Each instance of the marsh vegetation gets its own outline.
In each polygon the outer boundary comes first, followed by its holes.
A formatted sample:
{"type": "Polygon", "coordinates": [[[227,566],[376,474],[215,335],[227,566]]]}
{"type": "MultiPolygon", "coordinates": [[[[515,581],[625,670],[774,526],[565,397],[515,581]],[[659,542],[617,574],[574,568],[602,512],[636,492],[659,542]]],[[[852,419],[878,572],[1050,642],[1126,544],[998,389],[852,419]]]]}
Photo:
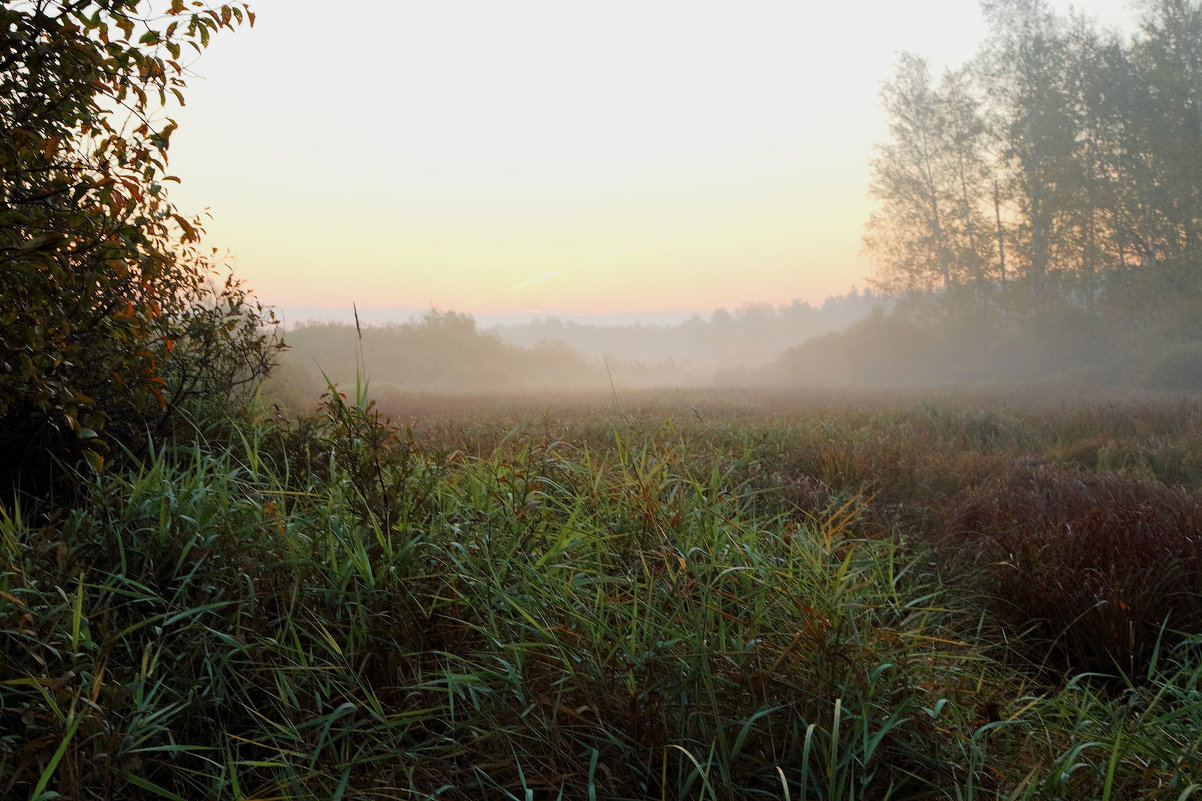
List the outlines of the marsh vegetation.
{"type": "Polygon", "coordinates": [[[11,797],[354,798],[1187,798],[1200,790],[1202,567],[1202,408],[1196,400],[1145,396],[1092,402],[920,394],[661,393],[557,398],[412,396],[380,410],[349,390],[308,417],[232,417],[165,442],[150,458],[81,481],[82,496],[53,510],[31,502],[6,506],[2,520],[3,728],[0,780],[11,797]]]}

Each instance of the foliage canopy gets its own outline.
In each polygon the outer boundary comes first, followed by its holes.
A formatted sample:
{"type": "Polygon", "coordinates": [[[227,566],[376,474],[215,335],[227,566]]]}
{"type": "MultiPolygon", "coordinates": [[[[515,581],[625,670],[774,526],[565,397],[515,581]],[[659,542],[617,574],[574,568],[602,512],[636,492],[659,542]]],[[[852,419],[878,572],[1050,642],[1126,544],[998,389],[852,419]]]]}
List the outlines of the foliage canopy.
{"type": "Polygon", "coordinates": [[[246,5],[172,1],[163,14],[145,0],[30,0],[0,5],[0,298],[0,446],[9,470],[20,470],[45,454],[86,456],[99,467],[107,443],[144,441],[147,430],[163,426],[186,400],[205,395],[225,396],[269,369],[275,341],[261,332],[264,313],[235,279],[213,282],[217,251],[202,252],[200,220],[182,215],[168,200],[165,185],[178,180],[168,172],[167,150],[177,123],[164,113],[171,103],[183,104],[188,60],[203,51],[215,33],[255,21],[246,5]]]}
{"type": "Polygon", "coordinates": [[[878,203],[864,243],[879,269],[877,284],[891,294],[933,297],[947,314],[1018,316],[1050,306],[1108,312],[1114,320],[1139,328],[1150,324],[1168,304],[1196,303],[1202,287],[1202,6],[1195,0],[1145,0],[1139,33],[1127,40],[1100,30],[1084,17],[1056,15],[1045,0],[993,0],[982,4],[991,32],[974,61],[933,80],[920,56],[904,54],[880,96],[890,122],[890,139],[880,145],[872,162],[872,193],[878,203]]]}

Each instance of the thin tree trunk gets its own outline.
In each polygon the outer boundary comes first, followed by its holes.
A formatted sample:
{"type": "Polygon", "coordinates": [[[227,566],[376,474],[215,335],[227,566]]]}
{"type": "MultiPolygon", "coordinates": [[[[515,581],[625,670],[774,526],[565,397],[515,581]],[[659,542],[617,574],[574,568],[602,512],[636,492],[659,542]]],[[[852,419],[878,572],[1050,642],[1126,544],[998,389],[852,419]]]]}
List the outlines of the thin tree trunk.
{"type": "Polygon", "coordinates": [[[1000,209],[1000,194],[998,180],[994,179],[994,198],[999,266],[1002,291],[1004,297],[1006,293],[1007,281],[1004,238],[1004,234],[1000,209]]]}

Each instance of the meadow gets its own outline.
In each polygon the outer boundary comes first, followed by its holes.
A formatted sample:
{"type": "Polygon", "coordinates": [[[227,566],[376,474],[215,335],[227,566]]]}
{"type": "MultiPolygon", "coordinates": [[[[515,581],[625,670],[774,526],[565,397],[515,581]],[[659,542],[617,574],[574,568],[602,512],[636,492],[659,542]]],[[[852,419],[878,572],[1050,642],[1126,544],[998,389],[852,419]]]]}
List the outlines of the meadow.
{"type": "Polygon", "coordinates": [[[0,506],[0,797],[17,798],[952,799],[1202,799],[1202,399],[1178,396],[1023,387],[946,390],[683,391],[503,396],[384,394],[371,403],[362,385],[326,397],[315,413],[295,415],[263,402],[246,413],[201,413],[148,456],[83,477],[79,496],[46,504],[19,498],[0,506]]]}

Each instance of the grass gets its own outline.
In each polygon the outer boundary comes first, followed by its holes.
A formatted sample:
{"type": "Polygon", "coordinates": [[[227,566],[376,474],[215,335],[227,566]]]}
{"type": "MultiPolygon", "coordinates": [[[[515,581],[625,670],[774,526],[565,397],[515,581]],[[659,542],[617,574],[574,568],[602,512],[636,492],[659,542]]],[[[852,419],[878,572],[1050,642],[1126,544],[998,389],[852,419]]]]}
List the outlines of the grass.
{"type": "Polygon", "coordinates": [[[970,396],[637,395],[623,398],[620,416],[610,400],[393,398],[381,413],[359,393],[352,399],[332,394],[316,415],[295,420],[235,418],[164,446],[143,463],[92,477],[87,501],[65,509],[29,500],[0,509],[0,796],[16,798],[304,798],[889,799],[1202,798],[1202,623],[1198,582],[1199,410],[1189,398],[1136,398],[1093,405],[970,396]]]}

